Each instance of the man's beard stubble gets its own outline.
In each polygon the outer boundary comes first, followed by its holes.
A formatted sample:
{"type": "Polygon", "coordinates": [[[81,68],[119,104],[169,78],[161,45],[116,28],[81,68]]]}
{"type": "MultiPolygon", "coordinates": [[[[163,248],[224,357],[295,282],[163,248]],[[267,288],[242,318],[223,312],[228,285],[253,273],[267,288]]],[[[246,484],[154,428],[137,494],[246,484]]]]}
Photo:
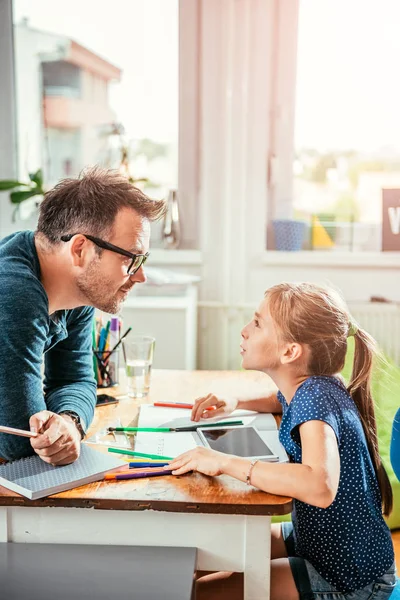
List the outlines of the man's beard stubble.
{"type": "Polygon", "coordinates": [[[122,306],[122,299],[117,297],[117,293],[111,294],[110,292],[114,287],[115,284],[111,281],[106,279],[101,275],[97,263],[92,263],[88,268],[86,273],[77,279],[77,286],[80,291],[86,300],[85,304],[89,305],[109,314],[117,314],[120,310],[122,306]]]}

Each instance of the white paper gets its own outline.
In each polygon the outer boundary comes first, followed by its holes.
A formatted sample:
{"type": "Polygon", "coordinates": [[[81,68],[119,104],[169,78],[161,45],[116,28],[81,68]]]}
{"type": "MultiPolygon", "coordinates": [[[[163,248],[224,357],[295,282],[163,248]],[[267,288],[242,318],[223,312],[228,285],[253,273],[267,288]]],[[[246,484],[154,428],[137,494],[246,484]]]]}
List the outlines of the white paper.
{"type": "MultiPolygon", "coordinates": [[[[161,433],[137,432],[135,444],[135,451],[162,456],[175,457],[201,444],[199,438],[195,432],[165,432],[161,433]]],[[[190,420],[191,410],[155,406],[143,404],[140,408],[138,427],[182,427],[196,424],[190,420]]],[[[271,413],[261,413],[245,410],[237,410],[232,413],[221,417],[204,419],[199,422],[205,426],[210,423],[241,419],[244,425],[254,425],[259,431],[273,432],[277,433],[276,421],[271,413]]],[[[270,446],[281,458],[282,450],[278,451],[274,436],[274,443],[270,446]]],[[[264,439],[268,444],[268,438],[264,439]]]]}
{"type": "Polygon", "coordinates": [[[198,444],[192,432],[184,432],[176,433],[172,432],[168,433],[157,433],[141,432],[137,434],[135,444],[135,451],[150,454],[172,458],[174,458],[187,451],[195,448],[198,444]]]}
{"type": "MultiPolygon", "coordinates": [[[[158,407],[151,405],[141,405],[139,417],[139,427],[185,427],[197,424],[190,419],[191,409],[182,409],[163,407],[158,407]]],[[[277,430],[276,421],[271,413],[259,413],[254,411],[244,410],[236,410],[230,414],[212,418],[203,419],[197,422],[207,427],[207,424],[241,419],[244,425],[254,425],[259,431],[272,430],[277,430]]]]}

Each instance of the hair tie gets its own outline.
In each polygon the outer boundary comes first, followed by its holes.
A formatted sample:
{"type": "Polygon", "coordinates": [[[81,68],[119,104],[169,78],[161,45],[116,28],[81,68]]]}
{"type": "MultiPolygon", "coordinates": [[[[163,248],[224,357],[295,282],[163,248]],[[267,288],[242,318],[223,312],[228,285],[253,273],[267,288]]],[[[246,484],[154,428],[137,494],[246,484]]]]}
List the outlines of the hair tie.
{"type": "Polygon", "coordinates": [[[359,329],[356,323],[354,322],[350,322],[349,324],[349,328],[347,337],[351,337],[356,335],[359,329]]]}

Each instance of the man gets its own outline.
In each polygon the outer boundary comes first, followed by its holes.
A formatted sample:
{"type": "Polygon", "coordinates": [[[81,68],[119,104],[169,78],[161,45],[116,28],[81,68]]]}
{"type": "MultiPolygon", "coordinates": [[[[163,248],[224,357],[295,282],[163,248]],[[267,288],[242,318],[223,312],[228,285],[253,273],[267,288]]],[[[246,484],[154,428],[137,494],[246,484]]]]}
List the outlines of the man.
{"type": "Polygon", "coordinates": [[[36,452],[44,461],[56,465],[69,464],[78,458],[81,440],[93,417],[96,397],[91,344],[94,307],[111,314],[118,313],[132,286],[146,280],[143,265],[149,254],[150,222],[164,215],[165,202],[151,200],[116,172],[94,168],[77,179],[65,179],[46,194],[42,203],[36,232],[24,231],[13,234],[0,241],[0,424],[35,431],[40,435],[32,439],[0,433],[0,456],[8,460],[19,458],[36,452]],[[44,386],[41,373],[44,358],[44,386]]]}

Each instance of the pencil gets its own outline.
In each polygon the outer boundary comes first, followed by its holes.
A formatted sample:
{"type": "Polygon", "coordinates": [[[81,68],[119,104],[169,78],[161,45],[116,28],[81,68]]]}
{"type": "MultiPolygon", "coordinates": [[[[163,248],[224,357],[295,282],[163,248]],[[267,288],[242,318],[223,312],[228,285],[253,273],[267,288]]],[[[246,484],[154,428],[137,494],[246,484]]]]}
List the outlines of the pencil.
{"type": "Polygon", "coordinates": [[[108,427],[108,431],[111,432],[123,432],[127,433],[148,432],[169,432],[174,430],[170,428],[156,427],[108,427]]]}
{"type": "MultiPolygon", "coordinates": [[[[133,469],[135,470],[130,469],[126,469],[126,465],[119,470],[108,473],[111,475],[116,475],[129,474],[135,472],[135,473],[146,472],[150,471],[153,472],[165,472],[165,468],[160,466],[157,466],[153,468],[145,467],[147,468],[140,467],[133,469]]],[[[168,467],[171,463],[165,463],[168,467]]]]}
{"type": "MultiPolygon", "coordinates": [[[[158,402],[154,402],[153,406],[160,407],[180,408],[185,409],[193,409],[193,405],[185,403],[176,403],[158,402]]],[[[216,410],[216,406],[211,406],[206,408],[203,410],[211,411],[216,410]]]]}
{"type": "Polygon", "coordinates": [[[133,472],[125,474],[113,474],[105,475],[104,480],[124,480],[142,478],[150,477],[154,477],[168,475],[172,474],[172,470],[166,470],[157,472],[151,471],[137,472],[133,472]]]}
{"type": "Polygon", "coordinates": [[[25,430],[18,429],[5,426],[0,426],[0,432],[3,433],[11,434],[24,437],[37,437],[37,433],[25,430]]]}
{"type": "Polygon", "coordinates": [[[243,421],[239,420],[233,421],[222,421],[217,423],[213,423],[199,422],[192,425],[185,426],[173,428],[158,427],[109,427],[108,430],[110,432],[123,432],[127,433],[148,432],[186,432],[195,431],[199,428],[223,427],[228,426],[236,426],[243,425],[243,421]]]}
{"type": "Polygon", "coordinates": [[[122,449],[109,447],[107,452],[111,452],[120,454],[124,454],[132,456],[137,456],[146,458],[151,459],[160,460],[164,460],[168,461],[173,460],[173,457],[170,457],[152,454],[138,452],[125,449],[122,449]]]}
{"type": "Polygon", "coordinates": [[[170,464],[169,462],[143,462],[136,461],[134,462],[129,462],[129,468],[139,469],[142,468],[154,468],[166,466],[170,464]]]}

